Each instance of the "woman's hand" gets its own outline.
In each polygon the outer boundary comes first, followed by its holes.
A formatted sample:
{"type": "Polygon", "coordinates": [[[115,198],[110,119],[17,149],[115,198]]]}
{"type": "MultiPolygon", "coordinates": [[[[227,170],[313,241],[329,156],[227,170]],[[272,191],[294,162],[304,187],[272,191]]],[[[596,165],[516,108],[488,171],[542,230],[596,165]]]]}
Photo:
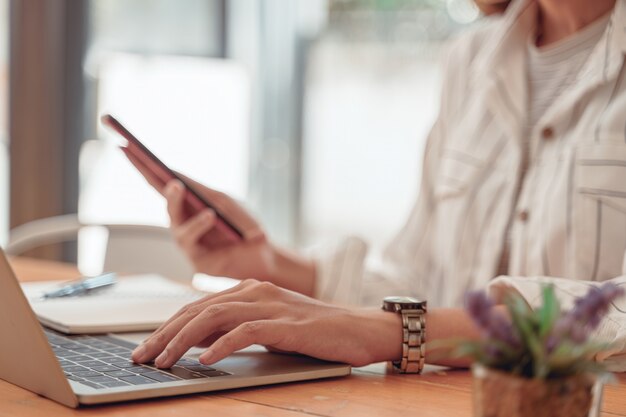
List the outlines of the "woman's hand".
{"type": "Polygon", "coordinates": [[[183,184],[176,180],[170,181],[163,190],[163,194],[167,201],[167,207],[170,218],[170,227],[179,246],[187,255],[197,270],[211,275],[224,276],[240,279],[257,277],[263,279],[268,279],[272,274],[275,262],[274,251],[260,226],[243,208],[227,195],[210,189],[188,178],[183,177],[199,194],[224,214],[241,229],[243,236],[243,241],[238,243],[230,244],[220,247],[210,247],[203,245],[200,239],[216,225],[216,215],[214,211],[208,208],[188,218],[184,211],[185,190],[183,184]]]}
{"type": "Polygon", "coordinates": [[[313,261],[295,255],[273,245],[267,238],[263,230],[253,217],[234,200],[225,194],[211,189],[185,176],[177,174],[198,193],[241,229],[244,241],[219,247],[209,247],[202,244],[201,238],[216,225],[216,213],[208,208],[188,218],[184,210],[185,189],[181,181],[173,180],[166,184],[152,174],[151,170],[126,149],[122,148],[129,159],[153,187],[167,199],[167,206],[171,222],[170,226],[178,244],[186,254],[197,271],[212,275],[243,279],[254,278],[270,282],[309,295],[313,294],[315,278],[315,266],[313,261]]]}
{"type": "Polygon", "coordinates": [[[205,297],[183,308],[133,352],[132,360],[142,363],[154,360],[157,367],[170,368],[193,346],[209,347],[199,358],[202,364],[212,364],[243,348],[253,344],[261,344],[273,350],[299,353],[322,359],[347,363],[358,366],[380,361],[398,359],[401,355],[401,320],[399,315],[385,312],[379,309],[351,309],[330,305],[268,283],[254,280],[246,280],[230,290],[205,297]]]}

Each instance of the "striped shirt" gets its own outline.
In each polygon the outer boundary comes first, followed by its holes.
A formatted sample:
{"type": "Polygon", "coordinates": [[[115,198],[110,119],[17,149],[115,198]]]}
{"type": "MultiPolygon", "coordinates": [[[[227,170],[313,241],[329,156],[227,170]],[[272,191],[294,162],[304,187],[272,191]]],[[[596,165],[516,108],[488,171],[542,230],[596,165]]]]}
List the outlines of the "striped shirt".
{"type": "Polygon", "coordinates": [[[527,46],[527,52],[528,56],[527,65],[529,92],[528,114],[527,127],[530,129],[537,124],[541,117],[564,91],[575,83],[577,75],[590,55],[593,49],[598,43],[606,29],[610,17],[609,13],[569,37],[544,47],[536,47],[535,42],[535,36],[530,37],[527,46]]]}
{"type": "MultiPolygon", "coordinates": [[[[380,257],[368,256],[366,242],[351,236],[318,256],[317,297],[341,303],[377,305],[385,295],[409,295],[426,299],[432,307],[460,307],[467,289],[489,287],[494,295],[516,290],[534,306],[541,282],[553,282],[565,303],[595,282],[615,280],[626,285],[626,87],[624,57],[626,50],[626,0],[617,0],[613,12],[600,37],[571,82],[538,117],[532,128],[527,129],[529,94],[527,41],[537,21],[537,6],[534,0],[514,0],[505,14],[457,40],[451,47],[445,69],[440,112],[427,141],[419,194],[408,221],[380,257]],[[498,276],[498,269],[508,234],[511,242],[507,276],[498,276]],[[528,170],[523,169],[525,141],[528,151],[528,170]]],[[[602,338],[617,342],[618,349],[606,355],[616,358],[626,350],[626,315],[614,308],[598,331],[602,338]]]]}
{"type": "MultiPolygon", "coordinates": [[[[524,138],[528,138],[529,134],[539,121],[542,115],[550,108],[560,95],[566,91],[575,83],[577,75],[601,38],[606,28],[610,15],[607,14],[581,30],[563,40],[545,47],[539,48],[535,45],[537,36],[534,31],[527,44],[527,70],[529,97],[524,138]]],[[[498,275],[508,274],[509,268],[511,237],[508,231],[498,269],[498,275]]],[[[517,192],[518,196],[526,176],[529,164],[529,140],[523,140],[521,171],[517,192]]]]}

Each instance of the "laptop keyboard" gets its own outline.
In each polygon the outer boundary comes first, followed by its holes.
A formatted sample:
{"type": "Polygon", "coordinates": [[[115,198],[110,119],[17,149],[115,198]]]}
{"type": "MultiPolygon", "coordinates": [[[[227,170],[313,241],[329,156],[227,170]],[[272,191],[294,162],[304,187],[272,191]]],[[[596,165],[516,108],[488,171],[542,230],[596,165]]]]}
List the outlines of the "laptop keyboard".
{"type": "Polygon", "coordinates": [[[163,383],[184,380],[190,380],[226,376],[232,374],[201,364],[195,360],[184,358],[180,360],[170,369],[159,369],[153,366],[136,364],[131,359],[131,352],[135,348],[134,344],[105,335],[85,335],[67,336],[44,329],[46,336],[68,379],[98,389],[138,385],[163,383]]]}

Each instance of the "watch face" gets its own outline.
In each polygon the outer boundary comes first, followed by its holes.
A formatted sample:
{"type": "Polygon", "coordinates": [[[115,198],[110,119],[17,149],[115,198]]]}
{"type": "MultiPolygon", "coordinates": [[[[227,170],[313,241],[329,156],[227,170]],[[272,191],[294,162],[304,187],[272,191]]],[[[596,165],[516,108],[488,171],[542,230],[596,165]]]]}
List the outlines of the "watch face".
{"type": "Polygon", "coordinates": [[[384,298],[383,303],[383,309],[387,311],[394,311],[398,312],[402,310],[417,309],[426,309],[426,302],[413,297],[391,296],[384,298]]]}
{"type": "Polygon", "coordinates": [[[408,304],[421,303],[422,301],[418,299],[413,297],[395,296],[391,296],[389,297],[385,297],[384,301],[387,302],[391,303],[408,304]]]}

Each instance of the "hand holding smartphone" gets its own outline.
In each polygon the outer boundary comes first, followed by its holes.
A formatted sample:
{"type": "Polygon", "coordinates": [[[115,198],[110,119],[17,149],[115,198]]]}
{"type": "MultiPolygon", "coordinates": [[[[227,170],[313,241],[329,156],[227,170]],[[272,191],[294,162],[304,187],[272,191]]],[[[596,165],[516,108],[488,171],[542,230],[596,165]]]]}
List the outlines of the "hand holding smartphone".
{"type": "Polygon", "coordinates": [[[216,222],[214,227],[201,238],[200,242],[204,245],[210,247],[218,247],[243,241],[243,232],[235,225],[217,208],[200,195],[179,175],[168,167],[160,160],[132,134],[116,119],[108,114],[101,117],[102,124],[111,128],[127,140],[127,145],[123,149],[127,156],[131,155],[134,159],[149,171],[160,184],[162,189],[169,181],[176,179],[185,186],[184,212],[189,219],[201,211],[208,208],[214,211],[216,216],[216,222]]]}

